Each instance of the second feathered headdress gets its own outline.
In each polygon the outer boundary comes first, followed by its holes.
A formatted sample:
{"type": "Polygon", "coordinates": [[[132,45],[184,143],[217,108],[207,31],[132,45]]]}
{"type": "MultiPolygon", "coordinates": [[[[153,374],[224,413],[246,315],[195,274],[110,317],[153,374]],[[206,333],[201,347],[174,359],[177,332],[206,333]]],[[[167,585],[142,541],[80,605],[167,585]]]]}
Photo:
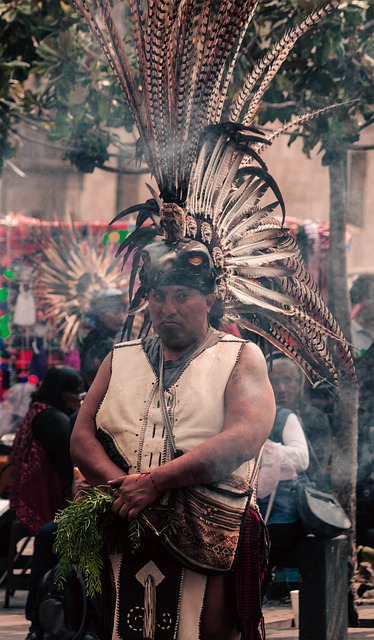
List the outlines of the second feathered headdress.
{"type": "MultiPolygon", "coordinates": [[[[131,314],[144,309],[150,278],[155,276],[153,252],[145,249],[150,241],[161,235],[165,239],[156,252],[158,261],[169,252],[169,265],[181,265],[183,260],[193,268],[199,264],[186,261],[186,241],[201,242],[210,254],[209,273],[214,273],[217,296],[224,302],[225,318],[263,337],[298,363],[310,379],[337,380],[336,355],[346,369],[352,370],[350,353],[339,327],[320,297],[317,288],[303,263],[296,242],[283,225],[285,209],[280,191],[260,155],[280,131],[267,135],[256,129],[253,123],[264,93],[298,38],[340,4],[337,0],[331,0],[311,12],[303,22],[286,33],[281,40],[270,48],[246,78],[234,104],[230,107],[230,122],[222,122],[222,114],[234,68],[244,35],[257,7],[255,0],[220,0],[130,0],[137,69],[132,68],[113,15],[109,0],[96,0],[97,13],[85,0],[74,0],[107,57],[129,105],[140,135],[140,148],[158,185],[158,193],[151,191],[151,199],[120,214],[116,217],[138,212],[136,228],[120,248],[125,260],[131,255],[133,262],[133,271],[130,283],[131,314]],[[134,294],[135,277],[144,257],[140,285],[134,294]],[[282,211],[282,223],[273,214],[277,207],[282,211]]],[[[284,126],[282,130],[312,116],[308,114],[284,126]]]]}

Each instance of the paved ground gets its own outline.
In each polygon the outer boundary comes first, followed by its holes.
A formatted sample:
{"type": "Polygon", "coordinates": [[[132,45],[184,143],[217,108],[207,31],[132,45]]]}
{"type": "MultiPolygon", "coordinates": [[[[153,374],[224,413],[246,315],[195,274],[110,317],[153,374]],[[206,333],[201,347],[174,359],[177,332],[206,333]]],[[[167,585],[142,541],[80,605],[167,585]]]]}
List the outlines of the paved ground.
{"type": "Polygon", "coordinates": [[[15,593],[14,597],[10,598],[10,606],[6,610],[4,607],[4,588],[0,588],[0,640],[24,640],[27,634],[28,628],[28,623],[24,617],[25,592],[20,591],[15,593]]]}
{"type": "MultiPolygon", "coordinates": [[[[291,605],[276,601],[271,601],[264,606],[264,614],[266,625],[266,636],[267,640],[295,640],[299,638],[299,630],[293,627],[293,615],[291,605]]],[[[360,625],[367,625],[366,627],[362,626],[358,628],[348,628],[348,640],[374,640],[374,603],[372,604],[361,604],[357,609],[360,620],[360,625]]],[[[328,639],[331,640],[344,640],[340,638],[328,639]]]]}
{"type": "MultiPolygon", "coordinates": [[[[26,596],[26,592],[18,591],[10,600],[10,606],[6,610],[4,607],[4,587],[0,588],[0,640],[24,640],[27,634],[28,628],[28,623],[24,617],[24,605],[26,596]]],[[[264,612],[266,624],[266,630],[267,640],[289,640],[298,639],[299,635],[298,629],[292,628],[293,618],[291,605],[283,602],[272,601],[264,606],[264,612]]],[[[357,608],[361,622],[371,626],[363,627],[348,630],[348,640],[374,640],[374,619],[374,603],[370,605],[364,604],[357,608]]],[[[339,638],[330,640],[344,640],[339,638]]]]}

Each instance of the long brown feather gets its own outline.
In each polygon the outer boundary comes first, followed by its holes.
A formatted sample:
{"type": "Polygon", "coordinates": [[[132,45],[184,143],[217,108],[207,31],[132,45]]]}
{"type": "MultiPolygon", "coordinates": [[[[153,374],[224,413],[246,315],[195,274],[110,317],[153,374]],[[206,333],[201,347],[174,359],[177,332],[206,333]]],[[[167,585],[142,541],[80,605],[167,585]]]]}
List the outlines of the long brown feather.
{"type": "Polygon", "coordinates": [[[285,36],[277,56],[271,63],[266,74],[251,100],[247,111],[242,121],[245,124],[250,124],[253,120],[261,102],[262,98],[270,83],[287,57],[296,42],[308,29],[317,24],[329,13],[340,4],[340,0],[332,0],[317,8],[306,18],[301,27],[297,26],[290,33],[285,36]]]}
{"type": "MultiPolygon", "coordinates": [[[[313,119],[331,110],[334,110],[339,107],[347,104],[347,102],[342,103],[335,103],[331,105],[306,113],[300,115],[294,118],[288,122],[283,124],[277,129],[270,134],[266,135],[266,140],[271,143],[277,138],[284,133],[289,130],[313,119]]],[[[256,146],[257,153],[261,154],[269,146],[264,143],[258,143],[256,146]]]]}
{"type": "Polygon", "coordinates": [[[125,52],[121,44],[116,31],[112,33],[112,43],[115,51],[111,50],[102,31],[99,26],[87,1],[85,0],[73,0],[75,5],[82,15],[107,58],[110,65],[117,78],[139,130],[142,131],[143,122],[140,116],[141,101],[139,92],[134,79],[132,71],[125,52]],[[118,53],[117,46],[120,48],[120,54],[118,53]]]}
{"type": "Polygon", "coordinates": [[[272,46],[256,64],[253,70],[246,77],[236,100],[230,109],[230,119],[235,122],[240,119],[240,115],[258,80],[268,71],[258,90],[255,94],[243,122],[247,123],[253,120],[252,112],[259,103],[266,89],[293,47],[299,38],[303,36],[308,30],[320,22],[326,15],[340,4],[340,0],[331,0],[313,11],[298,25],[289,31],[277,42],[272,46]]]}

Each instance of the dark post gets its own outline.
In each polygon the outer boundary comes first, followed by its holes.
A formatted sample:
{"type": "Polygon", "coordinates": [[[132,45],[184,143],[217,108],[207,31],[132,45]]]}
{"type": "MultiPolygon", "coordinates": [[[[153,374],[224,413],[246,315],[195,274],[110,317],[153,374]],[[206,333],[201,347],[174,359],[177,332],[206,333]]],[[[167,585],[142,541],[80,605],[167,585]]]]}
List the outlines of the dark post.
{"type": "Polygon", "coordinates": [[[348,636],[348,563],[349,547],[347,538],[342,536],[329,540],[321,540],[309,535],[302,544],[300,566],[301,580],[299,598],[299,640],[347,640],[348,636]]]}

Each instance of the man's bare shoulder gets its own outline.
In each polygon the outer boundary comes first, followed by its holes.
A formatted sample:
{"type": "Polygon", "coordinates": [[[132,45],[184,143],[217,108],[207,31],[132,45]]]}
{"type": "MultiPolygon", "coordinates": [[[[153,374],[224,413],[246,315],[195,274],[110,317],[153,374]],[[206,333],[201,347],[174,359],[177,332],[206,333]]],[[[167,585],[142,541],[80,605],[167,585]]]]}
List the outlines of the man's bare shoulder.
{"type": "Polygon", "coordinates": [[[268,375],[266,360],[260,348],[252,342],[245,342],[241,348],[239,357],[227,384],[225,393],[226,407],[225,428],[229,428],[237,423],[249,425],[253,423],[259,430],[261,425],[264,425],[266,436],[270,430],[273,423],[275,412],[275,404],[273,391],[268,375]]]}
{"type": "Polygon", "coordinates": [[[267,376],[267,367],[266,360],[260,348],[254,343],[249,341],[245,341],[241,349],[237,364],[235,368],[246,372],[251,375],[257,372],[267,376]]]}
{"type": "Polygon", "coordinates": [[[248,388],[254,384],[263,384],[270,385],[266,361],[264,356],[260,348],[252,342],[245,342],[241,350],[236,364],[232,372],[228,382],[227,390],[235,392],[235,388],[239,387],[248,388]]]}

